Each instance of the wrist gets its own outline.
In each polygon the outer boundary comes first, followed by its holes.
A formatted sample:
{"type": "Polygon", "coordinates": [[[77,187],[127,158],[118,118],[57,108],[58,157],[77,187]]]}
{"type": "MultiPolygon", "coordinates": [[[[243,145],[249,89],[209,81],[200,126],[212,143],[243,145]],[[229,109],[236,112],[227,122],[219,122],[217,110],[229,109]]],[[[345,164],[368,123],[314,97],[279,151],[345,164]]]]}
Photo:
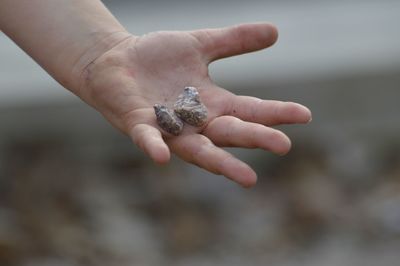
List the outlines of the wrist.
{"type": "Polygon", "coordinates": [[[91,41],[91,45],[82,52],[79,57],[73,65],[69,74],[66,80],[65,84],[61,84],[76,95],[82,98],[82,93],[83,86],[89,65],[102,55],[125,40],[134,36],[126,31],[122,30],[103,34],[100,36],[94,36],[91,41]]]}

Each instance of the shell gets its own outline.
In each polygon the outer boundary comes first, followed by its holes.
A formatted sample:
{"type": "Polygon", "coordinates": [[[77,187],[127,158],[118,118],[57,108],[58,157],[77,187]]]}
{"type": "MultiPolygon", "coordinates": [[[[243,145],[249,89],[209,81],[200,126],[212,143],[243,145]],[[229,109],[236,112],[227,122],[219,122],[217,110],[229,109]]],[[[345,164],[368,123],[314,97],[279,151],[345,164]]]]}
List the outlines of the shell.
{"type": "Polygon", "coordinates": [[[182,119],[182,120],[190,125],[194,126],[199,127],[205,124],[207,120],[207,113],[208,115],[207,109],[204,104],[201,103],[198,91],[195,87],[185,87],[183,93],[179,95],[177,100],[174,106],[174,110],[178,117],[182,119]]]}
{"type": "Polygon", "coordinates": [[[177,136],[182,132],[183,128],[183,123],[179,117],[171,110],[166,107],[166,106],[160,104],[156,104],[153,106],[157,120],[158,125],[164,130],[169,133],[174,135],[177,136]]]}

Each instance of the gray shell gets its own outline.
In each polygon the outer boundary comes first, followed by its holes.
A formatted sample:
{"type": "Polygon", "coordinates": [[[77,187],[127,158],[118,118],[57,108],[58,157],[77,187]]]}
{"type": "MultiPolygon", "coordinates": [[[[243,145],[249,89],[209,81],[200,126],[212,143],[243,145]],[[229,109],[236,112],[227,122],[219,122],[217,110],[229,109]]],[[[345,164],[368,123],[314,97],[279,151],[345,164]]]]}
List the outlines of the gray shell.
{"type": "Polygon", "coordinates": [[[154,109],[156,116],[158,125],[164,130],[167,132],[176,136],[180,134],[182,132],[183,128],[183,122],[179,119],[175,113],[167,108],[167,107],[160,104],[156,104],[154,105],[154,109]]]}
{"type": "Polygon", "coordinates": [[[179,95],[177,101],[174,106],[174,110],[178,117],[187,123],[193,126],[199,127],[205,124],[207,120],[207,109],[204,104],[201,103],[197,89],[194,87],[185,87],[183,93],[179,95]]]}

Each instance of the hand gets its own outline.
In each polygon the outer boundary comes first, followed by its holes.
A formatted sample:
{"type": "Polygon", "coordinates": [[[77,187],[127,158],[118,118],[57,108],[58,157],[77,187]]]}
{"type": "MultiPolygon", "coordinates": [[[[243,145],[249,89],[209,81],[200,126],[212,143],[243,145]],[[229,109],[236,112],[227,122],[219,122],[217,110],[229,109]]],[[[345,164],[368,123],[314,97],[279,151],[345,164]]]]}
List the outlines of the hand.
{"type": "Polygon", "coordinates": [[[86,68],[82,75],[82,85],[78,93],[80,97],[98,110],[116,127],[131,137],[134,143],[157,163],[165,163],[169,161],[171,151],[184,160],[216,174],[221,174],[246,187],[254,185],[257,178],[256,173],[246,164],[219,147],[229,147],[260,148],[279,154],[286,154],[290,148],[290,140],[286,135],[270,126],[286,123],[307,123],[311,118],[311,112],[301,105],[294,103],[265,100],[244,96],[237,96],[213,83],[208,74],[208,65],[218,59],[262,49],[271,45],[277,40],[277,30],[269,24],[246,24],[233,27],[220,29],[200,30],[188,32],[157,32],[138,37],[131,36],[104,53],[86,68]],[[193,86],[198,88],[201,99],[208,109],[208,121],[204,127],[197,128],[186,125],[181,135],[174,137],[163,131],[157,125],[153,107],[154,103],[162,103],[171,106],[185,86],[193,86]]]}

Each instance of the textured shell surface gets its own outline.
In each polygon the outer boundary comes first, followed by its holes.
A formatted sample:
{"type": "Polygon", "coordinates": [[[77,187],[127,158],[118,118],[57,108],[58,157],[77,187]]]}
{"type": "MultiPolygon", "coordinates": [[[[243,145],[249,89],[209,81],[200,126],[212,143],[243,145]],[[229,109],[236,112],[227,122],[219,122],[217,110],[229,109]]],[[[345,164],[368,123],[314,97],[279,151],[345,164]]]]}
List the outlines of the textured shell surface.
{"type": "Polygon", "coordinates": [[[164,130],[167,132],[176,136],[180,134],[182,132],[183,128],[183,123],[179,117],[171,110],[166,107],[166,106],[160,104],[156,104],[153,106],[156,116],[158,125],[164,130]]]}
{"type": "Polygon", "coordinates": [[[193,126],[197,126],[197,127],[201,126],[205,124],[207,120],[207,113],[208,115],[207,109],[204,104],[201,103],[198,91],[195,87],[185,87],[183,93],[179,95],[177,100],[174,106],[174,110],[178,117],[182,119],[185,122],[193,126]]]}

